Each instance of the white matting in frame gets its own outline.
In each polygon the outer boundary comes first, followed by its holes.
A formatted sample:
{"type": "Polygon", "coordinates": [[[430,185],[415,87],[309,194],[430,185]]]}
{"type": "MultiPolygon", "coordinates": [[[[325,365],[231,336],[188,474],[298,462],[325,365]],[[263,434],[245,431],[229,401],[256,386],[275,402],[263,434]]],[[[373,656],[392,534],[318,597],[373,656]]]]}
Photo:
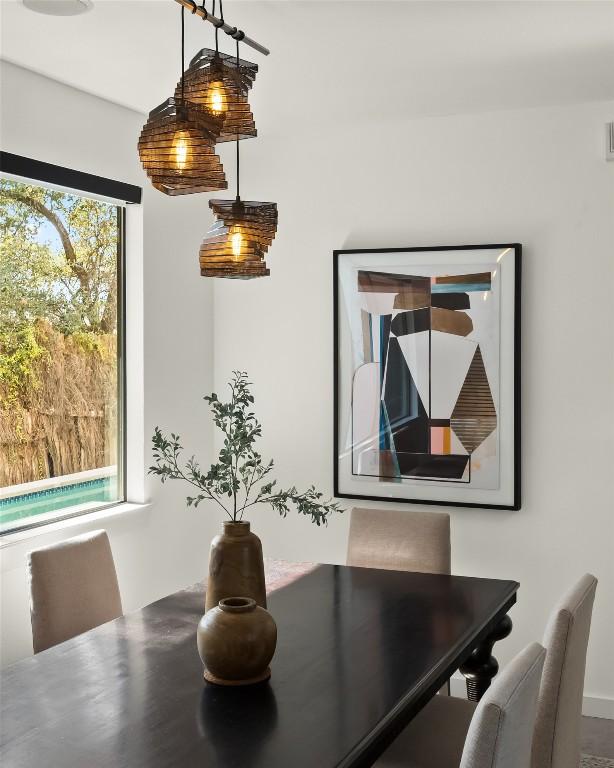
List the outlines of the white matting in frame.
{"type": "Polygon", "coordinates": [[[345,497],[513,509],[520,508],[520,299],[521,245],[515,244],[448,247],[335,251],[334,258],[335,315],[335,495],[345,497]]]}

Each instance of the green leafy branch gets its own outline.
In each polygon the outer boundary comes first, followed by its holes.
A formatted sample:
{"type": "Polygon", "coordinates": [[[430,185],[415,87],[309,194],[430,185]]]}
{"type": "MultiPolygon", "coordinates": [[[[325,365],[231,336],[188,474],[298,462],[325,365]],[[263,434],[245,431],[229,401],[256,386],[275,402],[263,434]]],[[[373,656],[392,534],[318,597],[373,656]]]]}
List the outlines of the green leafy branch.
{"type": "Polygon", "coordinates": [[[328,500],[313,486],[300,493],[295,486],[284,490],[277,490],[275,481],[269,477],[275,465],[272,460],[265,462],[255,448],[255,443],[262,433],[261,426],[251,408],[255,400],[250,391],[250,383],[245,372],[235,371],[230,382],[231,400],[223,403],[214,392],[204,398],[210,405],[213,421],[223,434],[223,442],[217,458],[206,473],[202,471],[195,458],[191,457],[181,469],[179,462],[182,449],[179,436],[171,433],[167,438],[157,426],[152,437],[154,465],[149,468],[149,473],[159,476],[162,482],[169,480],[183,480],[199,490],[196,495],[187,497],[188,506],[198,506],[203,500],[215,501],[233,521],[242,520],[245,510],[257,504],[268,504],[284,518],[290,510],[290,505],[294,505],[299,514],[307,515],[317,525],[327,524],[329,515],[343,510],[338,503],[328,500]]]}

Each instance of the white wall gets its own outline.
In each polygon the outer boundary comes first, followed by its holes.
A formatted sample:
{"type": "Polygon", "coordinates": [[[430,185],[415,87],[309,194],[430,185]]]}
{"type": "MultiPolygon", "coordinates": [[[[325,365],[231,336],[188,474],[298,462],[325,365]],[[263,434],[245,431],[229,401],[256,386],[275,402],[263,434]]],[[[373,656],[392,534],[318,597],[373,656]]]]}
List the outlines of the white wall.
{"type": "MultiPolygon", "coordinates": [[[[591,710],[614,716],[614,668],[610,659],[614,641],[614,472],[614,332],[612,292],[614,285],[614,164],[604,161],[604,123],[614,118],[613,102],[433,119],[344,124],[326,122],[327,98],[343,99],[343,87],[330,84],[308,126],[283,114],[280,88],[255,97],[265,130],[246,162],[250,199],[276,200],[279,205],[279,232],[267,258],[272,277],[253,281],[218,281],[215,286],[215,373],[218,392],[234,367],[247,370],[254,383],[256,409],[264,426],[263,453],[276,459],[279,481],[304,486],[314,482],[326,493],[332,493],[333,368],[332,250],[336,248],[507,242],[523,243],[523,505],[520,512],[451,509],[454,573],[515,579],[521,583],[518,605],[513,609],[514,633],[497,649],[502,661],[542,634],[548,612],[560,592],[587,570],[600,577],[586,676],[586,696],[604,699],[591,710]]],[[[267,554],[284,558],[344,562],[349,514],[337,518],[324,531],[293,515],[281,521],[269,510],[262,510],[252,519],[267,554]]],[[[290,60],[278,78],[299,79],[290,60]]]]}
{"type": "MultiPolygon", "coordinates": [[[[524,243],[523,350],[523,509],[519,512],[453,509],[453,568],[456,573],[518,579],[523,585],[514,611],[515,631],[498,649],[503,662],[528,641],[541,636],[548,611],[560,591],[587,569],[600,577],[585,689],[604,715],[614,698],[611,650],[614,644],[613,581],[614,330],[611,295],[614,284],[614,167],[603,158],[604,123],[614,118],[614,102],[402,122],[327,123],[325,99],[342,97],[343,88],[328,87],[309,125],[284,113],[280,87],[253,92],[261,138],[243,147],[245,197],[279,202],[280,230],[268,257],[271,278],[253,281],[199,281],[195,254],[209,219],[203,198],[173,201],[151,190],[139,169],[135,147],[142,116],[3,63],[2,149],[144,185],[145,197],[145,434],[147,441],[155,423],[185,434],[187,450],[207,454],[212,438],[201,396],[215,385],[219,392],[233,367],[246,369],[254,381],[258,413],[264,425],[263,452],[276,458],[279,482],[332,489],[332,249],[337,248],[518,241],[524,243]]],[[[108,521],[126,609],[132,609],[200,578],[205,569],[209,538],[219,525],[218,516],[184,509],[184,489],[160,486],[149,479],[145,491],[153,503],[149,511],[108,521]]],[[[282,521],[266,509],[251,516],[268,555],[325,562],[344,561],[349,515],[339,516],[324,530],[292,515],[282,521]]],[[[30,652],[27,586],[24,566],[25,544],[2,552],[2,657],[4,664],[30,652]]],[[[298,62],[284,62],[276,78],[299,80],[298,62]]],[[[42,544],[66,534],[40,537],[42,544]]]]}
{"type": "MultiPolygon", "coordinates": [[[[203,198],[172,199],[152,189],[139,166],[136,145],[144,116],[3,62],[0,71],[2,88],[0,125],[3,150],[143,186],[144,194],[144,394],[142,381],[132,382],[138,392],[129,404],[134,422],[135,410],[144,409],[144,433],[131,435],[132,460],[137,489],[145,466],[151,463],[149,439],[155,425],[184,434],[188,451],[209,453],[211,433],[201,396],[212,388],[212,285],[199,277],[198,249],[205,226],[203,198]]],[[[102,527],[108,529],[116,562],[125,610],[132,610],[202,578],[205,572],[210,533],[204,512],[186,511],[184,489],[174,485],[162,487],[155,478],[146,478],[144,493],[152,505],[144,511],[94,522],[80,522],[71,527],[1,549],[1,627],[2,665],[32,653],[25,557],[27,550],[77,533],[102,527]]],[[[128,252],[128,311],[138,323],[138,272],[141,254],[128,252]]],[[[128,365],[138,369],[134,346],[128,349],[128,365]]]]}

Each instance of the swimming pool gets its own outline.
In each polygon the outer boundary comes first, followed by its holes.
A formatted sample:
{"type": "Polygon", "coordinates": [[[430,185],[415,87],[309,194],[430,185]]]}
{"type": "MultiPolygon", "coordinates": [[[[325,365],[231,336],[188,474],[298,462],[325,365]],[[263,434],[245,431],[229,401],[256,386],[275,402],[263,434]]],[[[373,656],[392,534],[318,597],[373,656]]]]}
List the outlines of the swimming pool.
{"type": "Polygon", "coordinates": [[[37,516],[67,507],[85,504],[92,502],[107,502],[116,500],[116,491],[117,479],[114,475],[92,480],[33,492],[11,497],[0,499],[0,527],[5,528],[10,523],[37,516]]]}

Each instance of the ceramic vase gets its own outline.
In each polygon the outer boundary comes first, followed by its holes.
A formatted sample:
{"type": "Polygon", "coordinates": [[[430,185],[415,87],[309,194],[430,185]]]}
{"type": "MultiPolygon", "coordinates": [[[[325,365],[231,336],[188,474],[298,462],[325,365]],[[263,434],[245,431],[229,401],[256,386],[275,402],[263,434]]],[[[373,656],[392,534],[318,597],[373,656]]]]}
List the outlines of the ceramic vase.
{"type": "Polygon", "coordinates": [[[271,615],[264,609],[257,605],[254,599],[243,597],[231,597],[220,600],[218,605],[205,613],[199,624],[197,632],[197,642],[199,653],[205,667],[204,676],[208,682],[220,685],[232,686],[249,685],[267,680],[271,674],[269,665],[275,651],[277,636],[276,624],[271,615]]]}
{"type": "Polygon", "coordinates": [[[205,610],[208,611],[218,605],[221,599],[238,595],[253,599],[259,607],[266,608],[266,593],[262,547],[260,539],[250,531],[250,523],[246,521],[224,522],[223,533],[215,537],[211,544],[205,610]]]}

